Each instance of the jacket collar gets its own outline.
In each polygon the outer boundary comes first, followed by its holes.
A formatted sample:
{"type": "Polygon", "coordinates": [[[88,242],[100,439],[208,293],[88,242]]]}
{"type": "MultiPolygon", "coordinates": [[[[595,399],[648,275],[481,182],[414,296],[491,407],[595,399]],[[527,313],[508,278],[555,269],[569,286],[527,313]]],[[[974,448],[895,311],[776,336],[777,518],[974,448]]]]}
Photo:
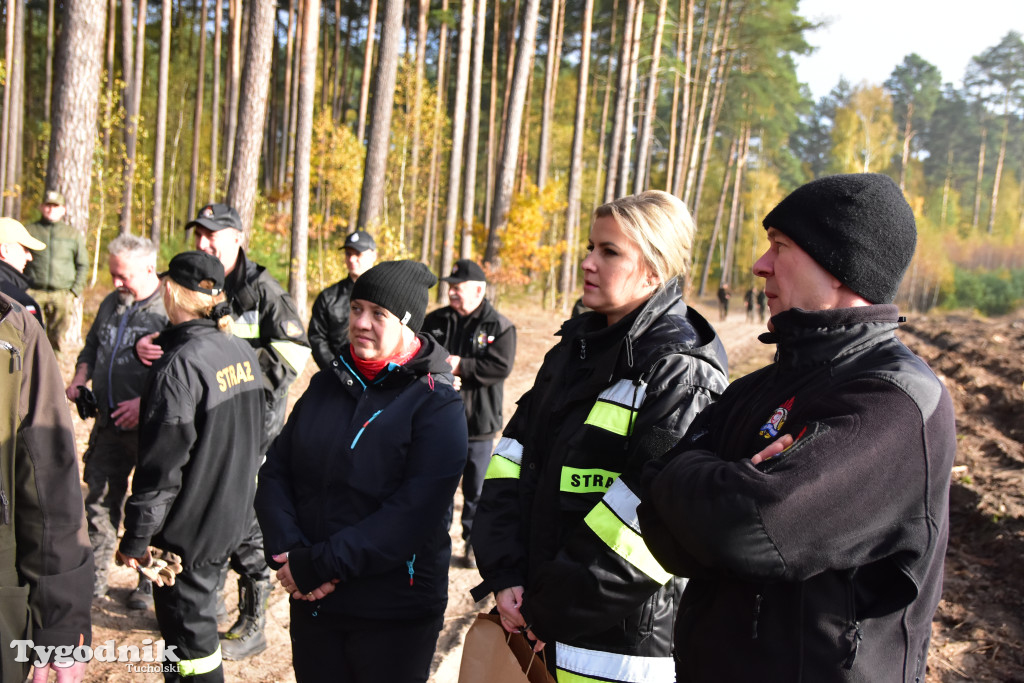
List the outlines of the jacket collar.
{"type": "Polygon", "coordinates": [[[156,339],[156,343],[166,351],[174,348],[184,343],[188,338],[203,334],[209,331],[217,332],[217,323],[211,319],[202,318],[187,321],[171,326],[162,331],[156,339]]]}
{"type": "MultiPolygon", "coordinates": [[[[402,365],[393,367],[390,371],[383,372],[369,384],[385,387],[403,386],[424,375],[430,374],[437,375],[451,374],[451,367],[447,362],[448,352],[428,334],[419,333],[417,336],[421,343],[421,348],[417,355],[402,365]]],[[[335,369],[335,374],[341,377],[351,376],[362,386],[365,380],[355,371],[349,344],[345,344],[340,355],[341,365],[335,369]]]]}
{"type": "Polygon", "coordinates": [[[16,286],[22,290],[27,289],[30,283],[26,277],[14,267],[4,261],[0,261],[0,279],[6,279],[10,281],[16,286]]]}
{"type": "Polygon", "coordinates": [[[801,309],[790,309],[770,318],[776,331],[762,334],[758,339],[764,343],[777,345],[776,361],[783,369],[789,369],[831,364],[851,353],[869,345],[873,345],[892,338],[900,320],[897,306],[889,304],[816,311],[808,311],[801,309]]]}

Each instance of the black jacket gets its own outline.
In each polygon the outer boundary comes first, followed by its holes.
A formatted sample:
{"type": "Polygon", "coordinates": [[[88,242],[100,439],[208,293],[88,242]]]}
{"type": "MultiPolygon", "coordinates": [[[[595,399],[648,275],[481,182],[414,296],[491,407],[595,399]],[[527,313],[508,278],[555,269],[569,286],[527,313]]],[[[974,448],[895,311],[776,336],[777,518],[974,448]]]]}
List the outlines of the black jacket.
{"type": "Polygon", "coordinates": [[[140,558],[149,544],[180,554],[186,568],[225,561],[248,529],[257,469],[266,445],[262,438],[264,405],[262,377],[255,354],[245,342],[219,331],[212,320],[198,319],[172,326],[157,338],[165,353],[153,364],[143,394],[140,416],[139,457],[133,480],[131,496],[125,506],[125,531],[119,549],[128,556],[140,558]]]}
{"type": "Polygon", "coordinates": [[[509,319],[502,315],[485,299],[475,311],[463,318],[449,306],[434,310],[425,319],[422,329],[440,342],[450,353],[461,357],[458,372],[462,382],[460,390],[465,406],[469,437],[473,440],[490,440],[503,426],[502,410],[504,381],[512,371],[516,348],[516,329],[509,319]]]}
{"type": "MultiPolygon", "coordinates": [[[[710,324],[684,304],[674,280],[633,313],[609,328],[603,315],[591,311],[563,323],[560,342],[547,354],[532,389],[521,398],[488,468],[474,530],[474,550],[484,582],[473,591],[474,598],[515,585],[526,587],[522,614],[541,640],[558,642],[555,661],[563,668],[565,645],[592,652],[659,659],[658,671],[645,674],[648,681],[671,680],[671,629],[681,585],[659,566],[646,547],[634,519],[641,466],[668,450],[685,431],[693,417],[726,388],[726,353],[710,324]]],[[[595,653],[590,660],[619,661],[595,653]]],[[[621,665],[632,670],[632,660],[626,658],[621,665]]],[[[605,672],[609,680],[624,680],[605,672]]]]}
{"type": "Polygon", "coordinates": [[[317,297],[313,305],[309,326],[309,338],[314,360],[320,369],[325,369],[331,366],[332,362],[340,356],[342,349],[348,345],[348,324],[351,292],[355,281],[349,276],[322,291],[317,297]]]}
{"type": "Polygon", "coordinates": [[[317,373],[295,406],[280,436],[275,440],[260,471],[255,506],[264,537],[268,563],[278,568],[271,556],[289,551],[289,565],[298,589],[305,593],[332,579],[341,580],[316,609],[353,617],[391,620],[443,614],[447,601],[450,544],[446,516],[467,457],[466,427],[461,399],[452,387],[446,351],[427,335],[419,336],[424,346],[414,358],[368,383],[356,372],[347,347],[329,369],[317,373]]]}
{"type": "Polygon", "coordinates": [[[26,291],[30,285],[29,280],[20,272],[4,261],[0,261],[0,291],[19,303],[44,326],[40,305],[26,291]]]}
{"type": "Polygon", "coordinates": [[[169,324],[163,301],[161,286],[152,295],[141,301],[125,304],[117,291],[108,294],[101,303],[75,365],[85,363],[89,368],[89,375],[99,406],[96,424],[103,427],[110,422],[109,415],[121,402],[141,396],[150,368],[142,364],[134,352],[134,345],[139,338],[166,328],[169,324]]]}
{"type": "Polygon", "coordinates": [[[771,318],[777,333],[762,335],[762,342],[778,344],[776,362],[733,383],[721,399],[698,418],[682,442],[644,474],[651,490],[640,510],[641,527],[653,552],[668,570],[691,578],[680,606],[675,639],[679,681],[757,680],[798,681],[923,681],[933,613],[939,601],[948,528],[948,490],[956,443],[952,404],[946,389],[926,365],[895,338],[897,307],[881,305],[819,312],[790,310],[771,318]],[[748,459],[785,433],[797,441],[779,456],[754,467],[748,459]]]}
{"type": "Polygon", "coordinates": [[[262,374],[267,404],[265,428],[268,442],[279,432],[284,422],[288,390],[291,384],[302,371],[310,353],[309,342],[292,298],[263,267],[247,259],[244,252],[240,249],[236,266],[225,280],[225,293],[231,308],[234,321],[233,332],[236,337],[246,340],[256,352],[262,374]]]}

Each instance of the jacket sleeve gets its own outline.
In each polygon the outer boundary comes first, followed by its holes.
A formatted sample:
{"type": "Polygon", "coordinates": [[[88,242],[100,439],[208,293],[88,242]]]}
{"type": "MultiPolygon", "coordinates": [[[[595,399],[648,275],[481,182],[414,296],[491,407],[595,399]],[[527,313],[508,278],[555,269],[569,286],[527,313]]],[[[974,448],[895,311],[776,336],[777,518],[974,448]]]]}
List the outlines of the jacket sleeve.
{"type": "Polygon", "coordinates": [[[468,446],[468,438],[463,405],[454,389],[437,390],[438,398],[412,414],[413,430],[403,480],[389,497],[385,498],[377,510],[360,521],[333,534],[327,541],[290,551],[289,564],[298,589],[305,593],[332,579],[345,581],[382,572],[405,560],[417,550],[445,515],[464,468],[468,446]]]}
{"type": "Polygon", "coordinates": [[[503,325],[495,337],[493,342],[487,345],[485,354],[475,357],[463,357],[460,362],[459,374],[465,387],[470,388],[493,385],[506,379],[511,373],[515,356],[516,344],[516,331],[515,326],[503,319],[503,325]]]}
{"type": "Polygon", "coordinates": [[[471,590],[472,597],[478,601],[490,594],[514,586],[525,586],[527,573],[527,552],[522,530],[523,511],[520,490],[526,425],[532,394],[531,389],[518,400],[516,410],[502,434],[487,469],[478,506],[474,520],[472,543],[482,582],[471,590]]]}
{"type": "Polygon", "coordinates": [[[293,492],[290,482],[292,476],[290,458],[290,449],[296,424],[305,407],[308,394],[304,394],[296,403],[281,433],[273,442],[259,471],[254,506],[264,539],[264,550],[268,564],[277,570],[282,564],[272,560],[273,555],[312,545],[299,528],[293,492]]]}
{"type": "Polygon", "coordinates": [[[74,282],[71,288],[72,293],[77,297],[81,296],[84,291],[89,267],[88,254],[85,237],[84,233],[74,230],[77,234],[76,247],[73,259],[75,270],[75,277],[74,282]]]}
{"type": "Polygon", "coordinates": [[[133,480],[131,496],[125,505],[125,531],[120,544],[120,551],[130,557],[141,557],[155,534],[161,530],[168,513],[181,488],[183,469],[189,461],[192,449],[198,437],[195,422],[196,406],[193,394],[185,382],[164,370],[151,374],[151,381],[144,394],[139,429],[139,456],[133,480]]]}
{"type": "Polygon", "coordinates": [[[334,355],[329,345],[330,311],[330,302],[328,298],[329,288],[320,293],[313,304],[309,326],[308,337],[312,351],[313,358],[319,369],[329,368],[334,359],[334,355]]]}
{"type": "Polygon", "coordinates": [[[91,645],[90,615],[94,569],[92,552],[85,526],[84,512],[71,418],[63,392],[63,384],[57,363],[40,327],[34,324],[27,326],[19,411],[22,417],[15,448],[14,481],[15,491],[13,497],[18,573],[29,586],[29,604],[33,626],[33,639],[36,645],[91,645]]]}
{"type": "Polygon", "coordinates": [[[569,640],[608,629],[635,611],[673,577],[655,558],[646,544],[637,519],[641,488],[641,471],[646,463],[662,455],[677,442],[697,414],[712,401],[725,386],[725,378],[715,370],[708,383],[698,380],[705,376],[694,373],[693,366],[701,362],[680,354],[665,359],[652,376],[628,441],[628,454],[623,471],[578,528],[572,531],[554,560],[543,565],[524,595],[523,614],[541,640],[569,640]]]}
{"type": "Polygon", "coordinates": [[[260,323],[260,343],[257,354],[266,387],[275,395],[281,395],[303,370],[311,352],[310,345],[294,303],[290,296],[276,282],[271,286],[263,283],[264,292],[261,298],[260,323]]]}
{"type": "Polygon", "coordinates": [[[101,303],[95,318],[85,338],[83,347],[78,356],[76,362],[76,366],[84,363],[89,366],[91,376],[95,368],[97,352],[100,342],[99,335],[99,331],[103,326],[105,319],[109,314],[109,308],[105,306],[106,300],[101,303]]]}
{"type": "MultiPolygon", "coordinates": [[[[747,581],[801,581],[827,570],[846,570],[879,562],[892,564],[900,581],[891,591],[917,592],[909,571],[909,558],[919,557],[937,535],[937,523],[926,503],[932,469],[947,476],[955,446],[952,407],[948,397],[935,401],[935,410],[923,421],[921,410],[907,394],[887,382],[869,378],[851,381],[820,399],[805,415],[791,417],[785,431],[795,436],[796,442],[780,455],[755,467],[749,459],[755,453],[725,453],[691,448],[686,443],[668,455],[665,467],[652,479],[649,514],[669,533],[674,544],[670,554],[676,570],[691,576],[727,573],[747,581]],[[947,452],[945,459],[929,455],[929,439],[947,452]]],[[[714,428],[727,429],[729,425],[715,424],[714,428]]]]}

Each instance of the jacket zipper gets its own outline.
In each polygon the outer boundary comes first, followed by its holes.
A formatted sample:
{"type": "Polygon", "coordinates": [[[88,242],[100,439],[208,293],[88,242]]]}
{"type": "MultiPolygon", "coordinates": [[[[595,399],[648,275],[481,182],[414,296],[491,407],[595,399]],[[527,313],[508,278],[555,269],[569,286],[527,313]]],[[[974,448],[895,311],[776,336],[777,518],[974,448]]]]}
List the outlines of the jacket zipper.
{"type": "Polygon", "coordinates": [[[752,625],[752,631],[751,640],[757,640],[759,636],[758,635],[759,619],[763,597],[759,592],[755,596],[752,625]]]}
{"type": "Polygon", "coordinates": [[[0,348],[3,348],[7,350],[11,353],[11,368],[9,372],[13,373],[22,371],[22,359],[19,350],[8,342],[0,340],[0,348]]]}
{"type": "Polygon", "coordinates": [[[853,583],[854,579],[852,574],[847,576],[847,593],[849,626],[844,635],[849,643],[849,649],[846,657],[843,663],[843,668],[849,671],[853,667],[859,648],[862,637],[860,623],[857,617],[853,583]]]}
{"type": "MultiPolygon", "coordinates": [[[[8,350],[11,354],[11,366],[10,373],[18,372],[22,370],[22,358],[19,350],[7,341],[0,340],[0,347],[8,350]]],[[[0,517],[2,517],[2,524],[6,526],[10,524],[10,511],[9,500],[3,487],[2,482],[0,482],[0,507],[2,507],[2,512],[0,512],[0,517]]]]}
{"type": "Polygon", "coordinates": [[[350,449],[354,449],[358,441],[361,437],[365,430],[372,421],[378,416],[382,413],[383,409],[379,409],[364,423],[357,433],[351,444],[350,449]]]}

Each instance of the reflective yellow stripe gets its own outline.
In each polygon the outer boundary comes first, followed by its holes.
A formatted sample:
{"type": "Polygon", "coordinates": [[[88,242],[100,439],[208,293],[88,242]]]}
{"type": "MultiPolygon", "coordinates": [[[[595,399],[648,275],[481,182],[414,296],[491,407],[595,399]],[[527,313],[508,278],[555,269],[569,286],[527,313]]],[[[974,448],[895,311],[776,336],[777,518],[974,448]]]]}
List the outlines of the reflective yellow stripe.
{"type": "Polygon", "coordinates": [[[243,339],[255,339],[259,338],[259,325],[240,322],[236,320],[232,325],[232,333],[237,337],[243,339]]]}
{"type": "Polygon", "coordinates": [[[586,469],[567,467],[561,469],[560,491],[570,493],[581,493],[604,492],[618,479],[620,473],[599,469],[586,469]]]}
{"type": "Polygon", "coordinates": [[[485,479],[519,479],[521,470],[520,465],[499,454],[494,454],[491,459],[485,475],[485,479]]]}
{"type": "Polygon", "coordinates": [[[281,341],[273,341],[270,345],[285,361],[286,363],[294,369],[297,374],[301,374],[307,361],[311,354],[311,349],[293,342],[281,341]]]}
{"type": "Polygon", "coordinates": [[[594,532],[603,541],[617,554],[659,584],[666,584],[673,576],[665,571],[653,556],[640,535],[621,520],[614,513],[603,501],[593,508],[587,515],[584,521],[594,532]]]}
{"type": "Polygon", "coordinates": [[[648,657],[633,655],[625,655],[571,646],[556,642],[555,660],[557,664],[557,682],[562,683],[605,683],[611,681],[626,683],[675,683],[675,665],[672,657],[648,657]]]}
{"type": "Polygon", "coordinates": [[[627,436],[631,431],[631,417],[632,411],[628,408],[598,400],[592,408],[585,422],[587,424],[601,428],[618,435],[627,436]]]}
{"type": "Polygon", "coordinates": [[[222,655],[220,645],[213,654],[204,657],[190,660],[182,660],[177,663],[179,674],[184,677],[195,676],[205,674],[213,671],[222,665],[222,655]]]}

